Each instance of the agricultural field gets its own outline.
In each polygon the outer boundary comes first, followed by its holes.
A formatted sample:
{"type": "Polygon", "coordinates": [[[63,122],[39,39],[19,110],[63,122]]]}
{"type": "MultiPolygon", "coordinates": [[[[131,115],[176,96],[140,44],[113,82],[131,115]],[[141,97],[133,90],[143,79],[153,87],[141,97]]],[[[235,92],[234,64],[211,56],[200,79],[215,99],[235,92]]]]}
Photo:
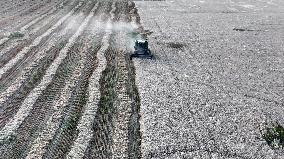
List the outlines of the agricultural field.
{"type": "Polygon", "coordinates": [[[141,102],[140,110],[141,118],[140,122],[142,139],[141,144],[141,150],[143,158],[163,158],[174,159],[178,158],[223,159],[284,159],[284,104],[284,9],[284,1],[279,0],[172,0],[165,1],[135,1],[144,28],[149,29],[152,34],[148,36],[151,49],[156,60],[134,60],[136,71],[136,82],[139,91],[141,102]]]}
{"type": "Polygon", "coordinates": [[[161,158],[175,159],[182,158],[217,159],[259,158],[284,159],[284,110],[283,105],[284,89],[284,40],[284,2],[277,0],[161,0],[132,1],[128,0],[0,0],[0,159],[35,159],[42,158],[51,159],[132,158],[161,158]],[[154,59],[130,59],[135,39],[148,39],[154,59]]]}
{"type": "Polygon", "coordinates": [[[135,3],[125,0],[14,0],[6,1],[1,1],[0,38],[0,153],[0,159],[27,158],[111,158],[137,158],[141,157],[140,144],[138,105],[138,93],[134,81],[135,77],[133,64],[127,57],[131,49],[130,45],[138,35],[144,31],[139,21],[139,16],[135,10],[135,3]]]}

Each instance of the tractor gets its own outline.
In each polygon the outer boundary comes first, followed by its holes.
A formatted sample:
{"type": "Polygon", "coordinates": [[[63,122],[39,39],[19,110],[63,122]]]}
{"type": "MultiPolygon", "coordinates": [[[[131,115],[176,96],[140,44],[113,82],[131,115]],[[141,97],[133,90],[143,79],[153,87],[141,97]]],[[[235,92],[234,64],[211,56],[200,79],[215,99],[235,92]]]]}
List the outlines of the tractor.
{"type": "Polygon", "coordinates": [[[151,59],[153,58],[153,54],[152,56],[151,52],[148,47],[148,41],[146,40],[136,40],[135,43],[134,49],[135,49],[133,54],[130,55],[130,59],[132,59],[134,57],[146,58],[151,59]]]}

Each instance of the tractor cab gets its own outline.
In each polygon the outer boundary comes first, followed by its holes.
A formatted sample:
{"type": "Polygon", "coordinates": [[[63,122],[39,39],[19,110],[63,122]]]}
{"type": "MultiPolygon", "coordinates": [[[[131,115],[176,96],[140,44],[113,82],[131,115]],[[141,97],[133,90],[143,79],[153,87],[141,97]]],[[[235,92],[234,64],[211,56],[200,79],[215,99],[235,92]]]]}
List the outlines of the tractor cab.
{"type": "Polygon", "coordinates": [[[148,47],[148,41],[146,40],[136,40],[135,43],[134,49],[135,49],[133,54],[130,55],[130,59],[132,59],[134,57],[147,58],[152,59],[153,55],[152,56],[151,52],[148,47]]]}

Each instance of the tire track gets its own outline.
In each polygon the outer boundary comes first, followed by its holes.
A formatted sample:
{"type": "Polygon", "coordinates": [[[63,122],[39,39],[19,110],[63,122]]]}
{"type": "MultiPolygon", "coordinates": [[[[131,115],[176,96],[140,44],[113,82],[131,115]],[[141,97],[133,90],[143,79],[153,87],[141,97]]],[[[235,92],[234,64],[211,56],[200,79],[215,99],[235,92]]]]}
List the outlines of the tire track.
{"type": "MultiPolygon", "coordinates": [[[[13,22],[14,24],[13,29],[10,31],[17,29],[32,18],[29,17],[33,17],[35,12],[39,13],[40,12],[44,12],[44,11],[52,6],[58,5],[56,4],[58,3],[54,0],[50,0],[34,1],[33,0],[30,2],[26,2],[18,6],[10,4],[8,5],[13,6],[9,8],[13,8],[12,10],[8,8],[6,9],[9,10],[5,13],[3,14],[5,15],[0,22],[1,27],[5,29],[7,29],[13,22]]],[[[62,0],[60,0],[61,3],[62,0]]]]}
{"type": "MultiPolygon", "coordinates": [[[[40,21],[38,26],[28,35],[27,35],[22,39],[12,38],[10,42],[6,42],[5,45],[2,46],[3,48],[1,52],[0,61],[0,67],[2,67],[6,64],[20,52],[29,46],[31,46],[34,41],[38,38],[43,35],[60,21],[65,16],[69,13],[73,11],[75,13],[83,4],[81,1],[81,5],[78,1],[75,5],[71,6],[72,8],[65,10],[58,10],[58,12],[52,16],[48,17],[48,19],[46,20],[42,20],[45,22],[40,21]],[[67,11],[68,13],[65,12],[67,11]]],[[[49,36],[45,37],[44,37],[42,41],[46,40],[49,36]]],[[[50,34],[56,32],[55,28],[56,29],[55,27],[52,32],[50,34]]],[[[27,53],[31,52],[32,51],[27,49],[27,53]]],[[[30,49],[34,48],[30,47],[30,49]]],[[[61,25],[57,26],[60,27],[60,26],[61,25]]]]}
{"type": "MultiPolygon", "coordinates": [[[[37,4],[39,3],[31,4],[33,0],[28,1],[30,2],[26,2],[24,3],[29,3],[29,7],[30,6],[28,9],[26,8],[25,7],[20,10],[16,10],[17,14],[17,16],[18,16],[24,12],[22,11],[29,10],[29,9],[34,7],[40,5],[41,5],[41,3],[37,4]]],[[[12,9],[15,8],[17,9],[17,7],[22,6],[24,5],[23,1],[18,1],[18,2],[16,5],[15,3],[11,5],[12,4],[9,4],[7,5],[11,7],[6,7],[6,9],[2,11],[1,12],[1,13],[6,12],[7,12],[12,9]]],[[[47,2],[43,1],[44,4],[47,4],[45,3],[47,2]]]]}
{"type": "MultiPolygon", "coordinates": [[[[56,13],[61,8],[60,6],[64,6],[65,5],[67,6],[70,1],[66,0],[65,1],[61,0],[62,2],[59,4],[59,8],[58,6],[53,6],[51,3],[49,6],[41,15],[33,19],[29,22],[25,24],[25,25],[18,29],[14,29],[17,30],[19,30],[19,32],[25,34],[30,27],[41,21],[48,16],[49,16],[56,13]]],[[[8,45],[11,49],[11,44],[6,44],[9,43],[12,39],[13,38],[5,37],[0,40],[0,49],[1,51],[4,47],[8,47],[8,45]]],[[[0,57],[2,57],[4,52],[6,52],[7,51],[2,51],[2,53],[0,53],[0,57]]],[[[15,46],[15,45],[16,44],[12,45],[15,46]]]]}
{"type": "MultiPolygon", "coordinates": [[[[24,1],[16,1],[19,3],[13,3],[12,5],[10,1],[10,3],[8,2],[3,5],[6,5],[4,11],[3,9],[0,13],[6,14],[10,13],[11,14],[11,10],[13,14],[14,13],[16,12],[16,15],[20,15],[21,12],[27,8],[24,7],[19,10],[17,7],[20,7],[25,5],[24,1]],[[8,12],[9,10],[10,12],[8,12]],[[8,7],[9,6],[11,7],[8,7]],[[14,9],[16,10],[13,10],[14,9]]],[[[29,6],[32,7],[33,7],[34,3],[33,6],[31,3],[33,3],[32,0],[29,1],[25,3],[29,3],[29,6]]],[[[11,17],[16,17],[15,15],[11,17]]]]}
{"type": "MultiPolygon", "coordinates": [[[[112,25],[107,25],[106,29],[105,30],[106,34],[104,36],[102,40],[102,46],[98,52],[97,53],[97,61],[99,62],[97,67],[89,79],[88,92],[89,97],[84,111],[77,127],[78,135],[70,151],[67,155],[67,158],[71,159],[72,158],[76,159],[83,158],[85,154],[84,154],[88,147],[93,135],[93,131],[92,128],[94,120],[97,110],[99,102],[100,96],[99,85],[99,81],[101,77],[102,72],[105,70],[106,64],[106,60],[104,54],[108,49],[109,47],[109,41],[112,33],[111,29],[112,25]]],[[[111,23],[110,19],[107,23],[107,24],[111,24],[111,23]]],[[[113,10],[112,11],[114,10],[114,6],[112,6],[113,10]]]]}
{"type": "MultiPolygon", "coordinates": [[[[115,98],[116,94],[114,88],[113,90],[113,86],[116,81],[116,73],[114,70],[115,66],[113,65],[111,66],[107,64],[106,68],[103,72],[101,76],[99,90],[100,88],[100,97],[98,105],[92,127],[92,138],[89,144],[84,146],[88,146],[86,150],[85,154],[83,158],[89,159],[90,158],[110,158],[112,153],[111,144],[112,146],[112,116],[111,112],[113,103],[113,98],[115,98]],[[102,85],[102,81],[108,81],[103,84],[102,85]]],[[[114,56],[114,52],[110,46],[105,53],[105,55],[108,54],[113,54],[114,56]]],[[[110,56],[106,57],[107,61],[108,62],[109,62],[109,58],[116,58],[113,56],[110,56]]]]}
{"type": "MultiPolygon", "coordinates": [[[[114,103],[114,111],[112,119],[113,121],[113,133],[112,158],[141,158],[141,137],[139,120],[140,116],[139,114],[140,102],[139,96],[137,88],[135,84],[135,69],[133,63],[129,58],[127,52],[133,51],[127,47],[129,42],[132,43],[132,38],[127,34],[131,34],[134,30],[138,29],[138,32],[144,28],[140,25],[134,24],[131,21],[133,15],[131,14],[135,6],[134,2],[122,1],[120,7],[123,12],[117,17],[120,17],[116,20],[130,26],[138,26],[138,28],[133,28],[133,30],[123,30],[117,32],[114,38],[113,45],[119,47],[119,51],[116,52],[116,58],[118,74],[118,80],[116,84],[116,89],[117,97],[114,103]]],[[[139,21],[139,18],[135,15],[136,19],[134,20],[139,21]]]]}
{"type": "MultiPolygon", "coordinates": [[[[16,114],[11,121],[5,125],[5,126],[0,132],[0,143],[2,143],[6,140],[10,138],[11,136],[17,129],[29,114],[34,104],[39,97],[51,82],[54,77],[59,66],[66,57],[68,52],[82,32],[86,25],[87,24],[83,23],[76,33],[70,38],[66,46],[60,51],[59,55],[54,61],[51,66],[47,69],[46,73],[43,77],[42,81],[40,83],[37,87],[33,89],[26,99],[24,101],[18,112],[16,114]]],[[[65,20],[67,17],[63,19],[65,20]]]]}
{"type": "MultiPolygon", "coordinates": [[[[139,151],[139,147],[135,142],[135,130],[131,127],[135,127],[135,123],[130,121],[135,121],[132,112],[135,107],[136,101],[135,101],[132,89],[132,83],[130,80],[131,73],[128,62],[129,63],[126,52],[130,51],[127,47],[128,42],[127,31],[118,31],[115,36],[116,41],[113,41],[113,45],[119,47],[120,50],[116,53],[117,57],[116,59],[117,63],[118,75],[118,80],[116,86],[117,99],[114,103],[114,107],[115,111],[113,115],[113,139],[112,152],[113,150],[112,158],[139,158],[140,154],[135,151],[139,151]],[[135,150],[132,149],[135,148],[135,150]]],[[[117,21],[125,23],[128,23],[129,17],[128,1],[121,2],[121,7],[123,11],[118,17],[117,21]]]]}
{"type": "MultiPolygon", "coordinates": [[[[37,45],[39,52],[31,59],[27,58],[27,63],[19,77],[15,74],[8,77],[17,77],[4,92],[0,94],[0,105],[7,103],[6,101],[15,101],[15,105],[11,104],[11,118],[0,119],[6,123],[0,131],[0,156],[7,158],[141,158],[139,114],[140,99],[135,82],[135,70],[132,62],[127,58],[129,33],[123,29],[117,29],[117,25],[136,23],[142,31],[142,25],[137,23],[137,15],[128,12],[136,6],[127,0],[104,1],[100,0],[86,1],[83,8],[77,8],[78,12],[85,9],[84,15],[79,16],[82,22],[76,21],[80,24],[75,34],[63,27],[69,23],[70,16],[55,30],[50,34],[49,38],[37,45]],[[94,22],[103,23],[106,27],[102,29],[94,22]],[[96,43],[92,45],[93,38],[96,43]],[[45,41],[48,46],[43,46],[45,41]]],[[[9,116],[7,113],[0,116],[9,116]]]]}
{"type": "MultiPolygon", "coordinates": [[[[78,130],[76,128],[83,110],[86,103],[88,92],[87,94],[88,79],[90,78],[91,74],[93,71],[94,67],[89,64],[86,63],[86,68],[84,72],[85,72],[83,79],[79,81],[76,90],[76,96],[74,93],[74,95],[71,99],[70,103],[71,103],[68,109],[66,109],[67,114],[66,112],[64,119],[60,128],[57,132],[57,135],[55,136],[53,141],[49,148],[49,152],[46,155],[47,158],[61,158],[67,154],[70,150],[72,145],[78,134],[78,130]]],[[[97,52],[100,46],[96,47],[95,52],[97,52]]],[[[94,58],[94,55],[91,56],[94,58]]]]}
{"type": "MultiPolygon", "coordinates": [[[[20,32],[24,32],[31,26],[47,16],[48,15],[50,15],[54,13],[60,9],[60,6],[65,5],[68,3],[64,0],[60,0],[58,4],[54,2],[49,2],[46,6],[45,4],[47,3],[40,4],[39,3],[40,7],[44,7],[43,8],[40,15],[35,18],[32,19],[27,22],[29,23],[27,23],[22,26],[16,27],[16,30],[19,30],[20,32]]],[[[36,8],[30,8],[26,11],[26,14],[33,13],[39,9],[41,8],[37,8],[35,9],[37,10],[33,10],[36,8]]],[[[24,16],[23,14],[22,16],[24,16]]]]}
{"type": "MultiPolygon", "coordinates": [[[[5,37],[1,39],[0,40],[0,47],[10,39],[11,38],[5,37]]],[[[0,52],[0,58],[2,56],[0,52]]]]}
{"type": "Polygon", "coordinates": [[[42,43],[42,41],[46,40],[49,36],[52,33],[67,19],[79,8],[83,5],[83,3],[79,3],[79,4],[63,17],[53,26],[46,31],[45,33],[38,37],[33,41],[31,45],[25,47],[12,59],[1,68],[0,69],[0,79],[1,79],[10,72],[7,71],[9,71],[14,67],[18,68],[19,66],[19,62],[25,60],[26,55],[27,55],[32,48],[36,47],[42,43]]]}
{"type": "MultiPolygon", "coordinates": [[[[71,20],[72,28],[66,30],[63,34],[61,40],[63,41],[59,44],[55,45],[55,41],[51,39],[51,42],[43,50],[38,53],[36,58],[35,58],[34,62],[30,63],[21,73],[20,78],[16,78],[10,86],[4,92],[0,94],[0,103],[3,107],[1,108],[5,110],[1,111],[0,124],[1,129],[10,117],[11,119],[12,115],[14,115],[21,104],[23,100],[34,87],[38,84],[40,79],[44,73],[47,68],[58,54],[58,48],[61,48],[67,43],[68,37],[72,37],[70,33],[75,32],[74,27],[71,20]],[[50,52],[51,49],[56,50],[55,53],[50,52]],[[65,32],[69,30],[69,33],[65,32]],[[48,52],[51,54],[46,54],[48,52]]],[[[79,15],[78,19],[74,19],[76,23],[81,21],[81,19],[85,16],[81,14],[81,18],[79,15]]],[[[64,29],[68,28],[69,23],[63,24],[64,29]]],[[[12,81],[9,78],[8,81],[12,81]]],[[[90,11],[85,11],[88,12],[90,11]]]]}
{"type": "MultiPolygon", "coordinates": [[[[58,6],[55,12],[51,12],[47,18],[41,20],[37,23],[36,23],[31,26],[25,26],[28,27],[33,27],[27,35],[21,33],[25,33],[23,32],[17,32],[23,35],[25,36],[21,39],[15,38],[8,38],[6,43],[5,43],[1,46],[0,47],[1,50],[0,55],[0,67],[2,67],[14,57],[16,56],[16,54],[26,47],[26,46],[31,45],[34,40],[43,34],[49,29],[57,23],[60,19],[61,18],[65,16],[66,12],[71,12],[73,8],[75,14],[80,8],[81,7],[76,8],[76,7],[79,3],[80,2],[76,0],[69,6],[66,7],[66,9],[62,9],[58,6]]],[[[60,31],[60,27],[56,29],[60,31]]],[[[31,49],[28,53],[32,52],[32,50],[31,49]]],[[[57,31],[55,29],[55,31],[53,33],[57,31]]],[[[48,38],[49,37],[45,38],[48,39],[48,38]]]]}
{"type": "MultiPolygon", "coordinates": [[[[114,87],[117,80],[117,74],[116,65],[115,58],[116,60],[115,50],[114,46],[112,42],[114,37],[112,32],[110,36],[109,47],[105,53],[107,64],[105,69],[102,73],[101,79],[99,80],[100,88],[99,86],[100,92],[100,98],[98,103],[97,110],[95,116],[92,132],[92,138],[87,148],[84,158],[111,158],[112,154],[112,145],[113,127],[112,120],[114,100],[116,97],[116,91],[114,87]]],[[[114,22],[117,17],[120,10],[118,10],[120,1],[114,1],[117,3],[113,4],[112,10],[110,15],[112,23],[114,22]]],[[[87,146],[86,144],[83,146],[87,146]]]]}
{"type": "MultiPolygon", "coordinates": [[[[6,33],[9,34],[11,34],[10,35],[16,31],[19,31],[19,28],[25,25],[36,17],[40,16],[40,12],[45,12],[50,9],[54,6],[58,4],[57,3],[56,1],[47,0],[49,1],[44,0],[39,2],[37,1],[27,2],[22,4],[17,7],[15,7],[15,11],[12,11],[10,10],[3,15],[1,20],[0,21],[1,28],[4,30],[8,30],[10,31],[6,33]],[[36,15],[35,13],[36,11],[36,15]]],[[[12,4],[7,3],[11,6],[12,4]]],[[[11,37],[8,35],[10,37],[6,37],[9,38],[11,37]]],[[[8,41],[10,39],[6,40],[8,41]]],[[[59,0],[61,1],[63,0],[59,0]]]]}
{"type": "MultiPolygon", "coordinates": [[[[56,158],[60,156],[60,155],[56,157],[56,153],[52,152],[57,151],[63,147],[58,147],[58,149],[54,150],[50,153],[50,149],[49,147],[47,153],[45,149],[49,143],[53,146],[56,141],[57,141],[55,136],[55,142],[53,139],[55,135],[56,132],[58,137],[58,132],[59,126],[61,130],[64,126],[65,125],[61,123],[64,113],[62,112],[66,112],[64,108],[68,106],[68,107],[72,107],[72,103],[70,103],[70,101],[74,91],[78,86],[79,81],[85,76],[84,72],[86,59],[87,57],[86,50],[89,49],[89,45],[86,43],[84,48],[83,48],[79,46],[78,49],[74,50],[74,54],[81,54],[82,57],[80,57],[79,66],[75,68],[75,69],[72,74],[66,82],[64,87],[61,92],[60,95],[59,99],[54,101],[52,105],[54,112],[49,118],[45,128],[44,129],[40,134],[33,144],[31,151],[29,153],[27,158],[37,158],[41,157],[45,153],[46,153],[44,158],[56,158]]],[[[85,27],[86,27],[91,19],[94,15],[95,10],[98,8],[98,2],[97,4],[88,16],[83,23],[83,25],[86,24],[85,27]]],[[[82,37],[77,38],[82,42],[78,42],[84,44],[84,40],[86,39],[79,39],[84,37],[82,37]]],[[[60,140],[67,136],[62,135],[59,139],[60,140]]]]}
{"type": "MultiPolygon", "coordinates": [[[[140,120],[141,120],[140,107],[140,97],[137,85],[136,84],[136,77],[135,79],[136,72],[134,64],[134,62],[127,57],[126,57],[128,72],[128,84],[127,84],[129,96],[132,102],[131,105],[131,114],[129,122],[129,130],[128,128],[129,134],[129,158],[143,158],[142,154],[141,145],[142,136],[140,120]]],[[[136,3],[128,1],[128,22],[137,27],[136,29],[140,34],[142,38],[147,39],[147,34],[145,34],[145,30],[140,21],[140,17],[137,11],[137,8],[135,8],[135,4],[136,3]]],[[[132,38],[130,38],[130,43],[133,43],[132,38]]],[[[127,51],[131,53],[132,50],[127,51]]]]}
{"type": "MultiPolygon", "coordinates": [[[[20,122],[24,122],[22,124],[18,124],[19,128],[15,130],[11,137],[10,135],[10,140],[4,140],[4,142],[1,141],[0,146],[0,156],[4,156],[8,158],[22,158],[24,154],[27,150],[31,141],[37,136],[39,131],[42,129],[44,122],[46,122],[45,118],[49,116],[51,111],[49,106],[52,101],[47,101],[54,96],[52,94],[58,90],[56,89],[50,89],[50,87],[59,88],[65,83],[59,78],[63,78],[67,79],[69,76],[68,74],[79,65],[75,65],[70,68],[65,69],[71,62],[76,64],[77,59],[78,61],[78,55],[77,57],[69,53],[62,63],[55,64],[60,66],[56,72],[57,76],[54,77],[52,82],[53,84],[49,84],[48,89],[42,92],[42,93],[36,102],[44,101],[40,104],[32,104],[28,102],[22,105],[22,109],[25,105],[29,106],[30,114],[26,111],[24,115],[27,118],[21,118],[24,116],[20,116],[20,122]],[[30,106],[35,105],[32,108],[30,106]],[[18,157],[21,155],[22,157],[18,157]]],[[[77,45],[69,49],[74,51],[77,45]]],[[[34,91],[35,94],[40,92],[34,91]]],[[[61,50],[61,54],[65,51],[61,50]]],[[[44,76],[48,78],[48,74],[44,76]]],[[[13,118],[16,120],[18,118],[13,118]]],[[[30,98],[26,99],[26,101],[30,98]]],[[[32,95],[29,96],[32,97],[32,95]]],[[[36,89],[39,90],[41,89],[36,89]]],[[[22,113],[17,113],[20,114],[22,113]]]]}

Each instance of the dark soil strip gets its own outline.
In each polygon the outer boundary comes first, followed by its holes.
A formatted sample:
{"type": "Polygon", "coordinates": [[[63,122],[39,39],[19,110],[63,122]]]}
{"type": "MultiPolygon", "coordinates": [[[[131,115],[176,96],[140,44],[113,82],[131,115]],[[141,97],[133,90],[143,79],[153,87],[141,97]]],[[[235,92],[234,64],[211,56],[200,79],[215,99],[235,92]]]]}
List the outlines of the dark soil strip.
{"type": "MultiPolygon", "coordinates": [[[[116,83],[117,71],[116,73],[115,53],[112,47],[111,47],[106,50],[105,56],[107,61],[106,69],[102,73],[100,81],[100,90],[101,94],[100,103],[99,102],[97,113],[94,120],[94,125],[93,127],[94,135],[86,151],[84,158],[88,159],[95,158],[110,158],[111,154],[112,132],[113,127],[112,122],[113,102],[116,97],[116,93],[114,89],[116,83]]],[[[108,14],[104,17],[106,21],[110,16],[109,11],[110,13],[111,9],[112,2],[107,0],[104,4],[106,9],[105,13],[108,14]]],[[[112,39],[113,35],[109,38],[112,39]]]]}
{"type": "Polygon", "coordinates": [[[112,59],[115,59],[115,52],[110,48],[106,53],[107,65],[106,69],[103,71],[100,83],[101,88],[100,89],[101,93],[101,97],[99,105],[95,119],[93,129],[94,127],[94,135],[93,139],[90,143],[89,147],[84,158],[88,159],[93,158],[105,158],[103,159],[111,158],[112,133],[113,129],[112,119],[113,113],[113,108],[114,102],[117,97],[114,88],[117,81],[117,75],[116,64],[114,60],[112,59]]]}
{"type": "MultiPolygon", "coordinates": [[[[117,93],[115,89],[118,80],[118,76],[117,61],[116,59],[118,51],[113,47],[115,47],[114,38],[113,40],[114,34],[110,35],[110,48],[105,52],[105,56],[107,61],[106,69],[102,73],[100,81],[100,90],[101,96],[96,116],[95,117],[93,129],[94,133],[93,139],[91,141],[84,157],[84,158],[88,159],[93,158],[98,158],[107,159],[112,157],[112,147],[113,141],[112,137],[113,129],[113,117],[115,112],[114,108],[115,102],[117,99],[117,93]]],[[[119,12],[123,9],[118,7],[117,2],[116,5],[117,9],[115,13],[116,18],[118,18],[119,12]]],[[[111,5],[110,0],[108,5],[111,5]]]]}
{"type": "MultiPolygon", "coordinates": [[[[98,111],[95,119],[94,130],[94,136],[91,142],[84,158],[88,159],[91,158],[112,158],[112,154],[111,146],[113,143],[112,138],[113,134],[113,122],[116,111],[115,107],[118,93],[115,89],[118,83],[118,79],[119,71],[127,71],[128,76],[127,87],[127,93],[130,98],[132,103],[131,105],[132,109],[131,111],[131,115],[128,127],[129,136],[128,143],[128,158],[141,158],[141,137],[139,120],[140,100],[137,88],[135,84],[135,69],[133,63],[129,58],[126,53],[125,58],[127,65],[127,70],[121,70],[118,66],[118,62],[117,57],[119,51],[114,48],[117,44],[116,40],[111,38],[110,44],[111,48],[105,54],[107,60],[107,64],[106,69],[103,73],[100,81],[101,89],[101,97],[98,111]]],[[[115,13],[115,21],[127,21],[129,12],[132,8],[128,7],[132,3],[125,0],[122,0],[118,2],[117,6],[120,10],[115,13]]],[[[136,6],[134,4],[133,8],[136,6]]],[[[115,37],[114,35],[111,37],[115,37]]]]}
{"type": "Polygon", "coordinates": [[[132,110],[131,115],[129,123],[129,158],[138,159],[136,158],[141,158],[141,141],[140,122],[139,124],[140,116],[140,98],[139,94],[138,89],[135,82],[135,68],[133,62],[128,58],[126,58],[128,66],[127,65],[128,71],[128,78],[129,76],[128,86],[127,91],[128,89],[128,96],[129,94],[131,101],[132,99],[132,106],[131,104],[132,110]]]}
{"type": "MultiPolygon", "coordinates": [[[[139,123],[140,117],[140,105],[141,107],[139,92],[135,82],[135,75],[136,75],[133,61],[127,56],[126,58],[127,64],[129,81],[128,82],[128,93],[132,101],[132,110],[130,119],[129,130],[129,158],[137,159],[142,157],[141,148],[141,137],[142,135],[140,129],[140,121],[139,123]]],[[[130,20],[132,16],[135,16],[136,20],[136,22],[139,26],[138,31],[140,31],[140,33],[144,33],[144,29],[141,24],[140,21],[140,17],[136,8],[135,7],[135,3],[133,2],[128,2],[128,20],[130,20]]],[[[147,36],[144,34],[142,34],[142,36],[147,36]]]]}

